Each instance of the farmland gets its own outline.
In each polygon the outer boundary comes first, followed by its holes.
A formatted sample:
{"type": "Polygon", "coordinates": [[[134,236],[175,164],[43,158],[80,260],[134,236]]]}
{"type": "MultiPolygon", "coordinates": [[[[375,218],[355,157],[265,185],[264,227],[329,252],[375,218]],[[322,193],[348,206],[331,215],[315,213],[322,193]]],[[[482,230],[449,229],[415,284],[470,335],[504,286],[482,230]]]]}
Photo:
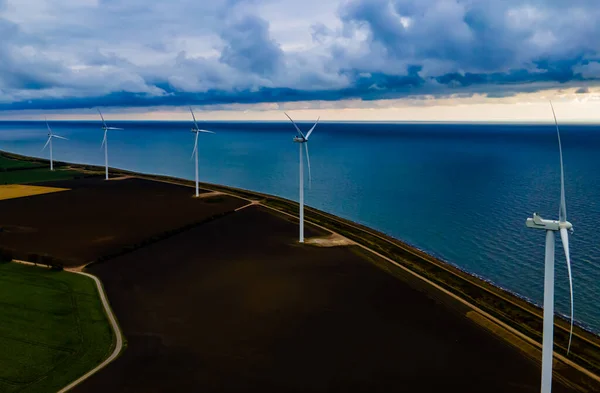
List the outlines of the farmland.
{"type": "Polygon", "coordinates": [[[79,172],[68,170],[58,169],[54,171],[44,168],[38,168],[36,169],[32,169],[4,172],[0,172],[0,185],[7,184],[16,184],[35,183],[56,180],[64,180],[73,178],[77,176],[79,172]]]}
{"type": "MultiPolygon", "coordinates": [[[[90,266],[87,270],[101,278],[128,340],[128,348],[121,357],[77,388],[77,392],[135,391],[153,392],[170,391],[391,391],[400,386],[406,391],[435,392],[443,391],[532,392],[539,388],[539,367],[513,347],[498,339],[463,316],[465,308],[406,275],[397,279],[366,261],[373,258],[356,247],[322,247],[299,246],[296,241],[297,227],[293,221],[259,207],[250,207],[107,262],[90,266]]],[[[556,382],[554,392],[570,391],[556,382]]],[[[311,229],[306,236],[324,235],[311,229]]]]}
{"type": "Polygon", "coordinates": [[[207,198],[192,198],[193,192],[187,187],[139,179],[129,179],[105,181],[101,178],[92,177],[83,179],[43,182],[44,186],[70,189],[69,191],[5,200],[0,203],[0,225],[4,229],[0,234],[0,249],[14,258],[37,262],[57,264],[63,266],[78,266],[127,251],[148,242],[157,240],[173,231],[181,230],[233,210],[246,203],[242,200],[226,196],[207,198]]]}
{"type": "MultiPolygon", "coordinates": [[[[65,266],[89,265],[84,270],[101,278],[129,345],[118,359],[74,389],[81,392],[126,391],[158,392],[163,391],[389,391],[401,386],[408,391],[442,391],[534,392],[539,390],[539,350],[503,328],[457,298],[443,292],[383,258],[388,256],[463,298],[473,301],[493,316],[539,339],[537,310],[531,305],[522,305],[498,289],[452,271],[440,261],[374,231],[309,208],[308,218],[362,245],[323,248],[297,244],[297,219],[282,214],[298,212],[295,203],[274,197],[215,185],[205,185],[200,198],[192,198],[193,192],[188,181],[116,171],[112,172],[110,182],[95,174],[99,168],[71,166],[83,170],[72,179],[42,182],[38,185],[70,190],[0,201],[0,256],[65,266]],[[250,199],[264,206],[246,206],[250,199]],[[381,254],[368,252],[364,244],[381,254]]],[[[595,382],[563,362],[556,362],[554,392],[595,391],[595,382]]],[[[579,330],[574,342],[578,362],[585,356],[586,367],[597,363],[596,339],[579,330]]],[[[561,351],[564,338],[563,320],[557,320],[557,350],[561,351]]],[[[306,231],[307,239],[330,234],[309,224],[306,231]]]]}
{"type": "Polygon", "coordinates": [[[11,184],[9,185],[0,185],[0,200],[18,198],[44,194],[54,192],[65,191],[69,189],[51,187],[35,186],[27,185],[11,184]]]}
{"type": "Polygon", "coordinates": [[[0,392],[36,393],[57,391],[99,363],[107,356],[113,345],[113,334],[109,326],[94,283],[90,278],[72,273],[4,262],[0,264],[0,349],[0,392]]]}
{"type": "Polygon", "coordinates": [[[41,163],[37,163],[21,160],[12,159],[0,154],[0,172],[5,171],[10,171],[20,169],[28,169],[37,168],[45,165],[41,163]]]}
{"type": "Polygon", "coordinates": [[[55,163],[55,170],[50,172],[49,164],[42,160],[34,159],[22,159],[22,157],[13,155],[8,153],[0,152],[0,185],[19,184],[24,184],[42,182],[56,180],[65,180],[83,176],[83,174],[77,171],[64,168],[62,163],[55,163]]]}

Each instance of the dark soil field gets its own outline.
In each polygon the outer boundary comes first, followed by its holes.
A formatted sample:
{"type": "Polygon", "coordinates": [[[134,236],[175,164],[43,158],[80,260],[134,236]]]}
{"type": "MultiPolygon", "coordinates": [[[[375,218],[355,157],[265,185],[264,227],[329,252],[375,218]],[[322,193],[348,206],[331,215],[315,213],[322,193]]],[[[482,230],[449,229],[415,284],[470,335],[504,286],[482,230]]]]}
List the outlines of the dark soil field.
{"type": "MultiPolygon", "coordinates": [[[[76,388],[76,392],[354,392],[539,392],[540,367],[516,349],[466,318],[464,308],[435,290],[408,278],[396,278],[368,262],[362,250],[356,247],[321,248],[297,245],[297,224],[259,207],[249,207],[109,261],[91,266],[86,270],[101,278],[128,342],[128,347],[118,359],[76,388]]],[[[555,381],[553,392],[569,391],[555,381]]]]}
{"type": "Polygon", "coordinates": [[[130,249],[150,240],[157,240],[167,233],[231,211],[245,204],[244,200],[223,196],[208,198],[193,198],[193,188],[133,178],[122,180],[104,181],[101,177],[45,182],[43,186],[68,188],[72,190],[62,192],[0,201],[0,249],[10,250],[12,258],[44,263],[53,261],[66,266],[80,265],[130,249]]]}

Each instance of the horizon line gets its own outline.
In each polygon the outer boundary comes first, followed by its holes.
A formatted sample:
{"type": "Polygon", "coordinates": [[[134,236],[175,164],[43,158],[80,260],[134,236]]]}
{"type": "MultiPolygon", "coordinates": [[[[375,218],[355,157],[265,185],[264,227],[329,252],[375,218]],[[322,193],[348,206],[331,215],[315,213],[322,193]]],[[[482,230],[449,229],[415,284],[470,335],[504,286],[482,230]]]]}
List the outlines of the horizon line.
{"type": "MultiPolygon", "coordinates": [[[[554,124],[554,119],[548,120],[516,120],[512,121],[508,120],[320,120],[319,123],[342,124],[362,123],[377,124],[537,124],[541,125],[550,124],[554,124]]],[[[198,122],[227,123],[285,123],[290,122],[285,120],[218,120],[203,119],[198,122]]],[[[109,121],[128,122],[155,122],[153,123],[167,122],[171,123],[178,122],[188,122],[188,120],[156,119],[122,119],[114,118],[109,121]]],[[[600,126],[600,121],[578,120],[569,120],[565,121],[559,121],[559,124],[568,125],[596,125],[600,126]]],[[[38,120],[30,119],[0,119],[0,123],[20,122],[43,123],[47,120],[42,119],[38,120]]],[[[98,122],[101,120],[79,119],[47,119],[48,122],[98,122]]],[[[314,120],[294,120],[297,122],[310,122],[314,120]]]]}

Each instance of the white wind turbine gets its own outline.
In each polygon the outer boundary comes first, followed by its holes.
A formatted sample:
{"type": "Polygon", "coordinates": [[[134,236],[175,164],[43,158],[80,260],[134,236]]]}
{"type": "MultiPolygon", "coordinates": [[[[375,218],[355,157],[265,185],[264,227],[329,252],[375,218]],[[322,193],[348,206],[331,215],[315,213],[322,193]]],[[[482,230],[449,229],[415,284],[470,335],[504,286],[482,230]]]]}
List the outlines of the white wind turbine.
{"type": "Polygon", "coordinates": [[[123,130],[123,128],[109,127],[108,128],[106,124],[102,114],[100,110],[98,108],[98,111],[101,117],[102,121],[102,128],[104,131],[104,135],[103,140],[100,148],[104,147],[105,159],[105,179],[108,180],[108,157],[107,136],[107,131],[110,130],[123,130]]]}
{"type": "Polygon", "coordinates": [[[194,147],[191,158],[195,158],[195,196],[197,197],[199,196],[198,173],[198,136],[200,132],[206,133],[210,133],[214,134],[214,132],[207,130],[199,129],[196,121],[194,113],[191,107],[189,108],[193,118],[194,126],[191,130],[192,133],[195,133],[195,138],[194,147]]]}
{"type": "Polygon", "coordinates": [[[53,133],[46,118],[46,123],[48,131],[48,138],[46,143],[42,149],[42,152],[49,144],[50,156],[50,170],[53,171],[53,154],[52,139],[55,138],[66,140],[68,140],[69,139],[60,136],[53,133]]]}
{"type": "Polygon", "coordinates": [[[552,375],[553,346],[554,308],[554,268],[555,246],[555,236],[554,232],[560,232],[561,239],[564,249],[566,259],[570,289],[571,325],[567,355],[570,351],[573,328],[573,291],[569,245],[568,231],[573,231],[573,227],[571,223],[567,221],[564,182],[564,174],[561,139],[558,124],[552,103],[550,102],[555,122],[558,139],[560,159],[561,177],[561,195],[558,221],[542,219],[537,213],[533,213],[533,218],[528,218],[526,222],[527,227],[546,231],[545,254],[545,270],[543,316],[543,337],[541,393],[551,393],[552,375]]]}
{"type": "Polygon", "coordinates": [[[299,232],[299,242],[304,244],[304,206],[303,163],[303,155],[302,146],[304,143],[308,167],[309,183],[309,187],[311,184],[311,178],[310,161],[308,149],[308,140],[311,134],[319,122],[320,116],[305,136],[296,124],[286,112],[284,113],[292,123],[296,129],[298,134],[293,139],[294,142],[299,143],[299,221],[300,225],[299,232]]]}

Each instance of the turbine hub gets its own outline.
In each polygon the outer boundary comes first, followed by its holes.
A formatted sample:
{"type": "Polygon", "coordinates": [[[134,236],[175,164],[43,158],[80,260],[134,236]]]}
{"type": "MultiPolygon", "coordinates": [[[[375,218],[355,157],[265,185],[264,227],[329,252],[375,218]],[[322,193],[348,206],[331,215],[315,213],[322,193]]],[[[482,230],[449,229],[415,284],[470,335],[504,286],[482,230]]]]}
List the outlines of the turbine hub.
{"type": "Polygon", "coordinates": [[[573,230],[573,226],[570,222],[566,221],[564,222],[560,222],[559,225],[561,229],[564,228],[571,231],[573,230]]]}

